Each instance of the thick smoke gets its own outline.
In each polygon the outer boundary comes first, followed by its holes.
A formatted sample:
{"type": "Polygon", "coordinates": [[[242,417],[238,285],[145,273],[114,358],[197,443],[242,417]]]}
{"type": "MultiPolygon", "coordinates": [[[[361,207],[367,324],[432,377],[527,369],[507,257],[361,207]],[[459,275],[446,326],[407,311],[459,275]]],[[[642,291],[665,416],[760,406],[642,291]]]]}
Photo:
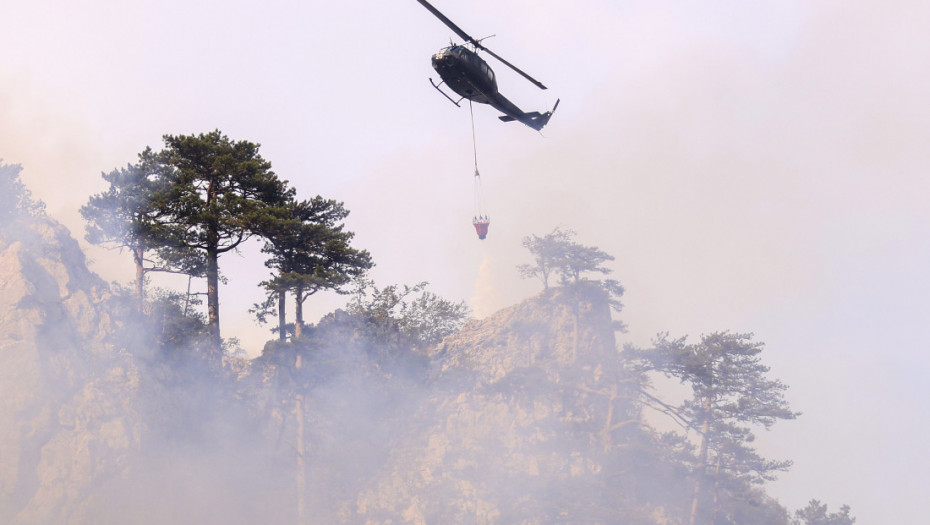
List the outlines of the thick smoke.
{"type": "MultiPolygon", "coordinates": [[[[105,283],[88,269],[84,254],[68,230],[49,217],[18,181],[19,167],[0,165],[0,175],[13,205],[0,222],[0,520],[11,525],[335,523],[597,523],[652,524],[683,523],[691,502],[694,447],[682,437],[645,430],[639,389],[644,379],[626,366],[617,349],[608,294],[600,281],[582,281],[556,288],[467,325],[438,344],[428,346],[402,331],[398,324],[337,310],[310,327],[297,342],[269,341],[259,358],[248,360],[213,348],[201,317],[188,315],[178,295],[154,293],[141,313],[130,290],[105,283]]],[[[729,501],[725,523],[788,523],[787,510],[754,488],[748,500],[729,501]]]]}
{"type": "Polygon", "coordinates": [[[604,407],[595,394],[579,396],[575,387],[586,383],[592,391],[617,372],[606,304],[583,315],[581,336],[560,302],[542,298],[468,327],[432,351],[421,349],[397,329],[339,311],[322,319],[299,343],[268,343],[261,357],[250,361],[207,351],[209,342],[188,325],[180,324],[169,300],[138,315],[126,290],[106,284],[89,271],[77,244],[65,228],[43,215],[28,213],[3,225],[2,386],[2,522],[14,524],[69,523],[364,523],[550,522],[560,516],[580,516],[591,499],[607,502],[598,478],[605,469],[603,453],[591,453],[609,445],[581,426],[597,424],[604,407]]]}

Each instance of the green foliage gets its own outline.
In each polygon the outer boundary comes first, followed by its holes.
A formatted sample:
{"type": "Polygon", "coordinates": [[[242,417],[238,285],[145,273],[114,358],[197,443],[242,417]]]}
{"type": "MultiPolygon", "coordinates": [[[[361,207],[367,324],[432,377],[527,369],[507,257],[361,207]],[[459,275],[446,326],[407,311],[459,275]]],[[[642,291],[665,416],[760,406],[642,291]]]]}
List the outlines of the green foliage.
{"type": "Polygon", "coordinates": [[[169,219],[166,224],[174,245],[183,251],[191,250],[204,256],[207,285],[208,321],[212,338],[217,346],[221,345],[219,318],[219,256],[238,247],[244,241],[261,230],[261,225],[271,217],[273,208],[292,199],[294,192],[271,171],[271,165],[259,155],[259,145],[246,141],[234,142],[217,130],[206,134],[164,137],[166,148],[158,156],[171,190],[159,195],[160,199],[155,204],[169,219]]]}
{"type": "Polygon", "coordinates": [[[45,206],[43,202],[33,200],[30,192],[21,181],[19,176],[22,170],[21,164],[4,164],[0,158],[0,225],[5,225],[21,217],[36,216],[44,214],[45,206]]]}
{"type": "Polygon", "coordinates": [[[249,237],[259,231],[261,222],[267,219],[273,207],[293,198],[293,191],[271,171],[271,164],[260,156],[258,144],[245,141],[232,141],[218,130],[206,134],[182,136],[164,135],[165,149],[158,155],[171,188],[156,205],[169,212],[175,235],[174,239],[181,245],[210,252],[223,253],[233,250],[249,237]]]}
{"type": "Polygon", "coordinates": [[[412,286],[391,285],[380,289],[376,287],[373,281],[366,278],[361,278],[356,281],[353,297],[346,307],[349,313],[363,317],[375,325],[387,328],[395,328],[408,337],[419,346],[423,347],[438,343],[445,337],[458,331],[464,323],[470,311],[464,301],[452,302],[426,290],[428,282],[424,281],[412,286]]]}
{"type": "Polygon", "coordinates": [[[136,294],[140,308],[143,300],[145,274],[150,271],[173,271],[207,277],[208,324],[215,348],[221,348],[218,289],[220,280],[218,259],[221,254],[235,249],[258,230],[261,223],[268,218],[270,208],[292,199],[294,192],[270,170],[270,164],[258,154],[258,145],[245,141],[234,142],[218,131],[206,134],[183,136],[164,136],[165,149],[155,154],[149,147],[141,153],[136,164],[102,174],[111,185],[106,191],[92,197],[80,211],[87,222],[87,238],[90,242],[128,249],[132,253],[136,269],[136,294]]]}
{"type": "Polygon", "coordinates": [[[343,294],[342,288],[373,265],[368,252],[350,247],[354,233],[344,231],[341,221],[349,214],[342,203],[317,197],[307,201],[294,201],[295,190],[276,177],[269,163],[259,155],[259,145],[245,141],[233,141],[218,131],[198,135],[164,136],[165,149],[157,153],[146,147],[135,164],[102,175],[111,184],[105,192],[92,196],[81,212],[87,222],[87,240],[130,251],[136,267],[137,312],[142,309],[146,273],[154,271],[173,271],[207,278],[207,323],[215,348],[221,348],[219,313],[219,255],[237,249],[248,237],[261,236],[267,241],[263,251],[271,256],[266,265],[277,272],[263,284],[269,292],[268,299],[251,310],[263,323],[278,305],[281,338],[285,337],[283,298],[289,292],[296,298],[297,336],[302,326],[302,302],[319,290],[331,289],[343,294]]]}
{"type": "Polygon", "coordinates": [[[144,299],[144,285],[146,274],[155,271],[182,273],[197,276],[203,276],[205,263],[203,255],[192,250],[179,247],[174,239],[165,199],[172,188],[156,155],[149,147],[139,154],[139,162],[101,175],[110,185],[106,191],[93,195],[80,211],[87,224],[85,238],[91,243],[130,251],[136,270],[136,290],[137,302],[141,305],[144,299]]]}
{"type": "Polygon", "coordinates": [[[127,248],[134,252],[138,249],[145,250],[147,246],[154,246],[153,238],[158,227],[158,221],[162,214],[154,204],[154,195],[164,190],[165,180],[159,176],[158,167],[150,148],[146,148],[139,156],[139,162],[107,173],[102,173],[102,178],[110,184],[109,188],[105,191],[90,197],[88,203],[81,208],[80,213],[87,223],[85,239],[92,244],[109,244],[119,248],[127,248]]]}
{"type": "MultiPolygon", "coordinates": [[[[266,321],[275,308],[282,309],[284,302],[277,300],[285,293],[293,293],[296,303],[297,320],[294,327],[298,329],[303,322],[301,304],[310,296],[319,291],[328,289],[344,294],[343,287],[373,266],[368,251],[351,248],[350,243],[355,234],[345,231],[342,222],[349,213],[342,203],[317,196],[307,201],[288,201],[273,207],[265,220],[259,224],[258,231],[266,240],[263,252],[271,255],[265,265],[277,271],[271,279],[262,283],[268,292],[266,301],[254,306],[251,310],[261,322],[266,321]]],[[[279,332],[283,335],[285,330],[283,311],[279,311],[279,332]]]]}
{"type": "Polygon", "coordinates": [[[841,506],[840,511],[833,513],[828,513],[828,509],[826,504],[821,504],[817,499],[812,499],[804,509],[796,510],[793,525],[853,525],[857,519],[849,515],[851,510],[848,505],[841,506]]]}

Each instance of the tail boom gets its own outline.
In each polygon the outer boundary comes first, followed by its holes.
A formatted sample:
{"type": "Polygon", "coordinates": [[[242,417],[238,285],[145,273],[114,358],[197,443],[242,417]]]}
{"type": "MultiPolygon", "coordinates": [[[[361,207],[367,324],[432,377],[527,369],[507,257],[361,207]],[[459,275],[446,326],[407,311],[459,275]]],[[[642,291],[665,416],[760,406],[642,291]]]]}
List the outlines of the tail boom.
{"type": "Polygon", "coordinates": [[[560,100],[557,100],[552,110],[543,113],[537,112],[512,112],[515,114],[506,114],[499,117],[500,120],[506,122],[518,121],[540,132],[545,127],[552,115],[558,107],[560,100]]]}

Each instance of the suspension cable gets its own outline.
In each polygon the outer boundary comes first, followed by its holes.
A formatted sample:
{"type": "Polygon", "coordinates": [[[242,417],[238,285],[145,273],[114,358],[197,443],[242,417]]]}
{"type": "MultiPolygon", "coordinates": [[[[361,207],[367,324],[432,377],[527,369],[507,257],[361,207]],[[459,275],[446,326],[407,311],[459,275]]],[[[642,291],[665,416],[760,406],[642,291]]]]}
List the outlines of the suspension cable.
{"type": "Polygon", "coordinates": [[[473,111],[473,106],[472,101],[473,100],[469,99],[469,106],[471,117],[471,126],[473,138],[473,148],[475,171],[475,175],[478,176],[477,146],[475,128],[475,123],[473,111]]]}
{"type": "Polygon", "coordinates": [[[473,105],[471,99],[469,99],[469,105],[471,120],[471,124],[473,140],[473,150],[475,171],[474,174],[474,196],[475,220],[486,220],[486,210],[484,209],[483,194],[481,186],[481,180],[478,168],[477,153],[477,144],[475,128],[475,122],[473,110],[473,105]]]}

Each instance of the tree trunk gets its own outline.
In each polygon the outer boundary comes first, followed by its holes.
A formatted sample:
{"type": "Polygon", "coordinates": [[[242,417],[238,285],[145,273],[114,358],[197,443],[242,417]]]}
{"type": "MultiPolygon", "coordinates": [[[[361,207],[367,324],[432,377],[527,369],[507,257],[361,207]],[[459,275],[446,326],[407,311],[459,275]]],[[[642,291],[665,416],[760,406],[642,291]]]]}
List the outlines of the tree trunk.
{"type": "Polygon", "coordinates": [[[283,290],[278,290],[278,310],[279,332],[279,337],[280,341],[286,341],[286,292],[283,290]]]}
{"type": "MultiPolygon", "coordinates": [[[[219,284],[218,273],[218,253],[215,245],[207,249],[206,272],[208,304],[208,332],[217,349],[221,347],[222,342],[220,331],[218,288],[219,284]]],[[[214,238],[215,234],[210,236],[214,238]]]]}
{"type": "Polygon", "coordinates": [[[138,245],[134,250],[135,277],[136,295],[138,311],[139,314],[144,313],[144,279],[145,275],[144,260],[144,248],[138,245]]]}
{"type": "MultiPolygon", "coordinates": [[[[220,240],[219,231],[219,226],[215,218],[207,221],[206,228],[206,270],[208,305],[208,333],[218,351],[220,350],[222,343],[220,330],[218,288],[219,286],[218,271],[219,244],[220,240]]],[[[206,208],[209,209],[216,200],[218,193],[216,176],[210,176],[206,197],[206,208]]]]}
{"type": "MultiPolygon", "coordinates": [[[[305,452],[304,447],[305,440],[304,431],[304,417],[303,410],[304,398],[300,383],[298,384],[295,399],[295,414],[297,426],[296,454],[297,474],[296,485],[297,483],[297,509],[298,523],[303,525],[305,516],[305,505],[306,475],[304,457],[305,452]]],[[[302,355],[298,352],[296,358],[295,369],[299,378],[302,366],[302,355]]]]}
{"type": "Polygon", "coordinates": [[[295,340],[301,338],[303,331],[303,311],[304,291],[298,288],[295,292],[295,340]]]}
{"type": "Polygon", "coordinates": [[[712,400],[709,396],[705,398],[705,410],[701,433],[701,441],[698,458],[698,464],[695,476],[695,482],[689,524],[694,525],[696,524],[702,487],[702,482],[706,474],[708,451],[708,438],[710,427],[710,413],[712,400]]]}

